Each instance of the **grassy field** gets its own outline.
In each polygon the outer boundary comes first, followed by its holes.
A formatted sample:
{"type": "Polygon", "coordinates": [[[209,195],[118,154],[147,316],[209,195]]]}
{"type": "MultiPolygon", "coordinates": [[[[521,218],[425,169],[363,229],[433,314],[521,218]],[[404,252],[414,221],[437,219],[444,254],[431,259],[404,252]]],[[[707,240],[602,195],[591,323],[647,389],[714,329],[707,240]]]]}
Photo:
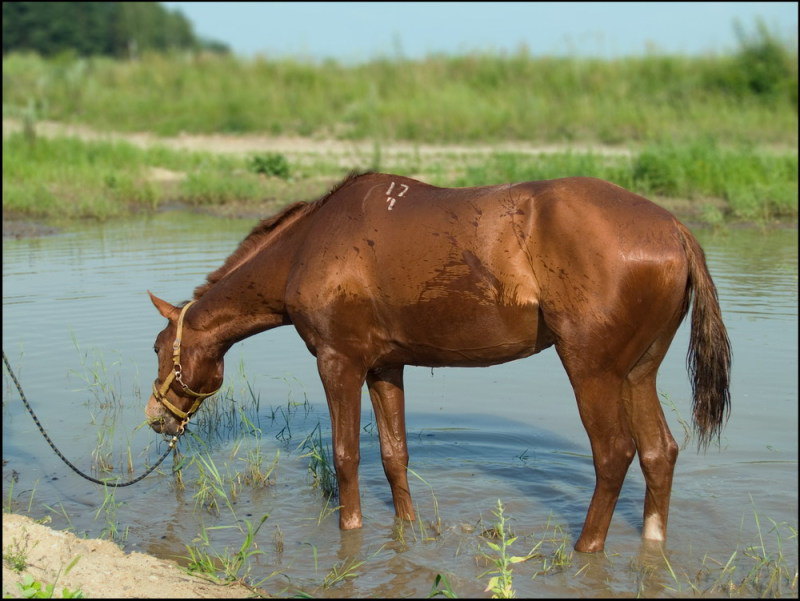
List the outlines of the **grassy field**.
{"type": "Polygon", "coordinates": [[[31,139],[21,132],[3,139],[3,208],[7,213],[35,217],[110,218],[141,210],[156,210],[164,204],[178,202],[197,207],[212,207],[219,211],[248,207],[265,215],[294,200],[310,200],[322,194],[350,169],[375,169],[417,177],[437,185],[468,186],[579,175],[597,176],[652,198],[683,215],[714,223],[733,220],[765,222],[797,218],[797,155],[772,153],[743,148],[721,148],[709,141],[684,144],[653,143],[630,155],[560,152],[534,155],[510,152],[443,154],[420,158],[418,153],[384,155],[377,145],[371,154],[352,161],[348,169],[332,158],[289,159],[282,154],[260,153],[245,155],[179,151],[160,146],[144,149],[127,142],[89,141],[66,137],[31,139]],[[686,199],[677,210],[670,199],[686,199]]]}
{"type": "Polygon", "coordinates": [[[3,136],[3,210],[25,215],[108,218],[134,210],[152,210],[169,201],[211,206],[269,201],[277,206],[299,198],[312,199],[351,169],[376,169],[417,176],[437,185],[472,185],[576,175],[600,176],[651,198],[688,200],[689,213],[709,221],[794,219],[797,215],[797,51],[758,24],[753,33],[740,32],[740,48],[731,55],[694,57],[653,55],[613,60],[532,56],[524,47],[512,55],[433,56],[423,60],[381,59],[350,67],[331,61],[316,63],[199,54],[147,55],[134,61],[64,56],[46,60],[32,54],[11,54],[3,58],[3,115],[26,125],[27,134],[3,136]],[[341,158],[319,156],[311,162],[261,153],[254,156],[225,156],[208,152],[183,152],[155,147],[144,149],[120,142],[45,139],[34,134],[40,120],[77,124],[99,131],[150,132],[164,137],[186,134],[244,134],[369,141],[375,146],[371,155],[343,166],[341,158]],[[627,151],[623,153],[562,152],[543,154],[504,152],[430,156],[387,154],[383,150],[398,142],[414,145],[522,143],[574,146],[602,145],[627,151]],[[177,173],[167,181],[155,174],[177,173]]]}
{"type": "Polygon", "coordinates": [[[533,57],[525,48],[512,55],[475,54],[458,57],[430,57],[423,60],[383,59],[349,67],[330,60],[319,64],[289,60],[247,59],[215,55],[147,55],[136,61],[69,58],[45,60],[33,55],[12,54],[4,58],[3,115],[33,109],[39,118],[84,123],[99,129],[150,131],[160,134],[265,132],[273,134],[443,143],[517,140],[547,142],[590,140],[612,145],[668,139],[684,143],[703,136],[724,144],[775,144],[793,146],[797,143],[797,55],[760,25],[753,34],[741,33],[739,51],[729,56],[682,57],[657,55],[607,60],[570,57],[533,57]]]}

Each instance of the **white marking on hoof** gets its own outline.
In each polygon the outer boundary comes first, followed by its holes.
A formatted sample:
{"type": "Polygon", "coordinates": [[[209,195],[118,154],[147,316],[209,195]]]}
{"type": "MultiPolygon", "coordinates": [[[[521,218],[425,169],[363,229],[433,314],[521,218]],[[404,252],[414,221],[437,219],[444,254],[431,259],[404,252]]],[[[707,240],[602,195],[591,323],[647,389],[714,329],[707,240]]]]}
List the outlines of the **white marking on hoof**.
{"type": "Polygon", "coordinates": [[[665,533],[662,527],[662,521],[659,515],[654,513],[645,517],[642,538],[652,540],[661,541],[665,541],[665,533]]]}

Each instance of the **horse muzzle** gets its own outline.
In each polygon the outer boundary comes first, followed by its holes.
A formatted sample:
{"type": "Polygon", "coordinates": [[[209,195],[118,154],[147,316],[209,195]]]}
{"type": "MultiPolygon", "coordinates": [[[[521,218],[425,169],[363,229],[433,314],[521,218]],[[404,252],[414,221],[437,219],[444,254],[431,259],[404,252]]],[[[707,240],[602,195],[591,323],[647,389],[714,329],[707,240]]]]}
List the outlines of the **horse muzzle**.
{"type": "Polygon", "coordinates": [[[181,429],[183,422],[173,415],[156,399],[154,395],[151,395],[145,409],[145,415],[150,426],[155,432],[170,435],[176,435],[181,429]]]}

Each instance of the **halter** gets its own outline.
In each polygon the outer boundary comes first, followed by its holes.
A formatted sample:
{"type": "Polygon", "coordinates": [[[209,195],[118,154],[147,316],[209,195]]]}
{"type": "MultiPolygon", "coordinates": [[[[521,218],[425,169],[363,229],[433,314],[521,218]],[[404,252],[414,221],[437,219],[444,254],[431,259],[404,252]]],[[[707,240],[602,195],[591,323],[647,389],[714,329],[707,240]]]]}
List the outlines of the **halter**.
{"type": "Polygon", "coordinates": [[[195,301],[189,301],[182,309],[178,319],[176,335],[173,345],[173,369],[162,384],[160,389],[156,386],[157,378],[153,384],[153,393],[155,398],[160,402],[175,416],[183,420],[182,427],[197,410],[204,399],[217,393],[220,389],[207,393],[200,393],[192,391],[182,380],[182,368],[180,362],[180,350],[183,322],[187,310],[195,301]],[[177,381],[180,385],[185,393],[196,398],[196,400],[190,409],[185,412],[174,406],[166,397],[166,393],[170,387],[173,380],[177,381]]]}

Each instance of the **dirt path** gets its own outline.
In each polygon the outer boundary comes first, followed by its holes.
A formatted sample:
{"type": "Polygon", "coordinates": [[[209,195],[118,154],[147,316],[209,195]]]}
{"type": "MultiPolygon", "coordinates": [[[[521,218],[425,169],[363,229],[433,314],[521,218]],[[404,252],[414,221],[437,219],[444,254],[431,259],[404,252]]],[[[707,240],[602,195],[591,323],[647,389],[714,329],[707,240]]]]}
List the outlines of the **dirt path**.
{"type": "Polygon", "coordinates": [[[93,539],[81,539],[70,533],[53,530],[21,515],[3,513],[3,568],[2,581],[3,597],[23,597],[19,584],[27,574],[44,585],[55,583],[54,597],[61,597],[65,587],[71,591],[81,591],[86,598],[237,598],[258,596],[255,591],[237,584],[227,586],[215,584],[187,574],[172,562],[135,552],[127,554],[111,541],[93,539]],[[19,571],[12,569],[11,565],[21,566],[25,566],[19,571]],[[73,561],[75,566],[64,573],[73,561]]]}
{"type": "MultiPolygon", "coordinates": [[[[70,136],[86,140],[124,140],[142,148],[159,145],[174,149],[239,154],[259,152],[279,152],[294,156],[301,155],[322,155],[328,158],[338,157],[344,161],[353,156],[369,156],[376,151],[372,141],[353,141],[283,136],[269,136],[256,134],[236,135],[215,134],[211,135],[184,134],[173,137],[160,137],[144,132],[131,133],[99,132],[83,125],[72,125],[50,121],[38,121],[35,125],[35,134],[47,137],[70,136]]],[[[381,146],[381,153],[386,156],[417,154],[421,156],[441,155],[490,154],[494,152],[507,152],[536,154],[572,151],[577,152],[590,152],[611,156],[631,156],[631,150],[627,148],[584,144],[555,144],[537,145],[521,142],[508,142],[492,144],[468,145],[461,144],[447,145],[413,144],[406,142],[392,142],[381,146]]],[[[18,120],[3,119],[3,136],[22,130],[22,125],[18,120]]]]}

